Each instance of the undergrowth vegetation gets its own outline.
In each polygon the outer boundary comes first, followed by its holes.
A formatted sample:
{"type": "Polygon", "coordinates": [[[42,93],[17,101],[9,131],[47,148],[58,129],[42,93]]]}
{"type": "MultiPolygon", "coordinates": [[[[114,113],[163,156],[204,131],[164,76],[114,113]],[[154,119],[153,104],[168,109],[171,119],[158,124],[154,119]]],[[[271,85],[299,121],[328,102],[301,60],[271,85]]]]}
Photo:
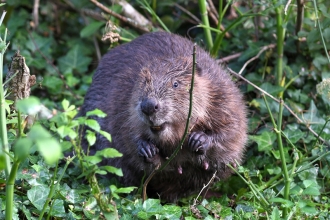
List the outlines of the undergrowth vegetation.
{"type": "Polygon", "coordinates": [[[70,0],[60,1],[24,1],[8,1],[1,7],[7,11],[0,27],[0,78],[1,84],[0,105],[0,219],[189,219],[329,219],[330,189],[330,129],[329,125],[330,93],[330,61],[328,49],[330,45],[330,2],[325,0],[291,1],[252,0],[248,1],[221,1],[185,0],[153,1],[141,0],[128,2],[136,11],[125,14],[127,10],[123,1],[70,0]],[[161,29],[190,37],[218,60],[229,68],[245,96],[246,103],[249,108],[249,140],[243,165],[233,169],[236,174],[224,181],[217,182],[211,187],[216,196],[207,199],[194,197],[182,199],[176,204],[163,204],[159,199],[148,199],[142,202],[140,190],[133,187],[123,188],[114,181],[101,177],[110,172],[120,176],[123,171],[114,167],[97,165],[103,159],[120,157],[121,153],[113,149],[106,149],[91,156],[83,152],[80,147],[82,126],[88,126],[92,129],[85,137],[92,146],[98,133],[111,141],[111,135],[101,130],[94,117],[106,117],[103,112],[96,110],[88,113],[86,117],[75,117],[81,104],[101,55],[113,47],[131,40],[143,33],[161,29]],[[7,87],[18,72],[11,73],[7,67],[19,49],[19,55],[24,56],[31,75],[35,75],[36,82],[31,88],[31,96],[21,100],[11,100],[7,87]],[[141,13],[146,19],[127,18],[137,12],[141,13]],[[13,74],[7,81],[5,76],[13,74]]]}

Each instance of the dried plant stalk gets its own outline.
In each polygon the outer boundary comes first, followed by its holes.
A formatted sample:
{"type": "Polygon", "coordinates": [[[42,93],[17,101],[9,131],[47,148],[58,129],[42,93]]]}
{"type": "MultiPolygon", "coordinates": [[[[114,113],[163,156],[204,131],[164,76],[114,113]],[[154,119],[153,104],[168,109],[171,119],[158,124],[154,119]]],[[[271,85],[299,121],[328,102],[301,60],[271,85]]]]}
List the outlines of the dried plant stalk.
{"type": "MultiPolygon", "coordinates": [[[[12,100],[16,103],[17,100],[20,100],[26,98],[30,96],[30,88],[36,83],[36,79],[35,75],[30,75],[30,71],[28,67],[25,62],[25,58],[17,51],[13,57],[12,58],[12,62],[11,62],[9,71],[6,77],[6,81],[7,83],[5,87],[6,89],[7,87],[7,93],[9,93],[7,99],[12,100]]],[[[13,107],[15,106],[14,104],[13,107]]]]}

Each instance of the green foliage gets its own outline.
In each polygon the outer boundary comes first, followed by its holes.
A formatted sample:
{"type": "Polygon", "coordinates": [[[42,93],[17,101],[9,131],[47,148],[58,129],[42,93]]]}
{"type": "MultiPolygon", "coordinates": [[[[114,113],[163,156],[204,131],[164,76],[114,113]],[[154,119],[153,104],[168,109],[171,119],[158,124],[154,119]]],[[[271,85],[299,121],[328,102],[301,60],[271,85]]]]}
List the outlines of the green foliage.
{"type": "MultiPolygon", "coordinates": [[[[104,159],[120,157],[121,153],[114,149],[104,149],[92,155],[81,149],[82,134],[80,129],[88,127],[85,137],[89,147],[96,142],[97,135],[101,135],[111,142],[111,134],[102,131],[96,119],[107,115],[98,109],[87,113],[86,117],[76,117],[80,105],[90,83],[98,59],[95,52],[99,49],[102,54],[119,43],[110,44],[98,41],[102,36],[106,20],[86,14],[84,10],[98,12],[98,8],[88,0],[74,0],[62,2],[45,1],[39,8],[39,25],[33,30],[35,24],[31,17],[32,5],[30,1],[9,1],[5,7],[8,12],[0,31],[2,39],[7,27],[8,31],[7,39],[10,43],[4,58],[6,64],[18,49],[25,58],[32,74],[37,76],[37,84],[32,87],[33,97],[17,102],[16,106],[22,116],[22,122],[19,113],[11,110],[12,101],[6,100],[1,104],[6,120],[1,119],[0,124],[5,126],[10,148],[7,153],[1,141],[0,160],[0,187],[11,187],[14,192],[12,202],[12,219],[180,219],[279,219],[330,219],[329,210],[330,159],[329,146],[330,135],[329,120],[329,93],[330,63],[327,53],[330,43],[330,4],[326,1],[305,2],[301,28],[296,28],[298,7],[294,1],[287,8],[284,1],[253,1],[245,2],[227,1],[215,6],[220,15],[217,19],[218,25],[208,17],[210,24],[205,23],[207,17],[201,18],[201,12],[197,1],[128,1],[134,8],[153,21],[154,29],[158,25],[169,31],[191,37],[202,46],[208,45],[212,55],[222,58],[237,53],[241,53],[238,59],[229,59],[227,66],[236,71],[240,70],[244,63],[257,55],[264,46],[276,44],[248,65],[241,75],[274,97],[280,97],[292,112],[284,107],[282,113],[277,102],[267,96],[267,104],[261,97],[261,92],[250,84],[239,82],[249,107],[249,130],[250,136],[244,163],[235,169],[236,174],[226,180],[217,182],[212,190],[221,192],[222,196],[205,199],[193,207],[194,197],[182,199],[178,204],[163,204],[157,199],[142,200],[133,187],[122,187],[114,180],[103,177],[109,173],[122,177],[123,173],[119,168],[97,164],[104,159]],[[8,185],[8,157],[15,176],[8,185]],[[225,28],[220,31],[220,23],[225,28]],[[320,140],[318,136],[324,139],[327,143],[320,140]],[[316,135],[308,129],[312,128],[316,135]],[[207,30],[205,36],[203,28],[207,30]]],[[[124,40],[132,39],[140,33],[131,26],[115,17],[104,14],[105,18],[111,20],[124,40]]],[[[0,190],[0,219],[4,219],[8,196],[0,190]]],[[[124,11],[122,6],[114,4],[108,8],[117,13],[124,11]]],[[[7,43],[0,41],[0,49],[6,49],[7,43]]]]}

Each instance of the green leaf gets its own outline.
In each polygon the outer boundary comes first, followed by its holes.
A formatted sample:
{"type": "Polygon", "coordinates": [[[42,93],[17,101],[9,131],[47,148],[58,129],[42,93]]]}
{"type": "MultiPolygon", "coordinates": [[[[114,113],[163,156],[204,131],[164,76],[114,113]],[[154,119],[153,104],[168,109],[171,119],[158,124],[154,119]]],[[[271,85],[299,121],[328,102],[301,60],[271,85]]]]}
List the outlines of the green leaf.
{"type": "Polygon", "coordinates": [[[181,215],[182,215],[182,211],[180,207],[172,205],[164,205],[163,207],[164,211],[164,215],[165,219],[180,219],[181,215]]]}
{"type": "Polygon", "coordinates": [[[103,24],[104,26],[104,22],[93,22],[91,23],[82,29],[80,33],[80,37],[84,38],[87,37],[91,36],[91,35],[95,34],[95,31],[96,33],[103,24]]]}
{"type": "Polygon", "coordinates": [[[30,153],[30,150],[33,144],[32,140],[28,138],[20,138],[20,140],[19,138],[15,144],[14,148],[14,152],[15,156],[19,161],[23,161],[30,153]]]}
{"type": "Polygon", "coordinates": [[[296,124],[296,126],[292,125],[288,125],[287,127],[288,128],[283,131],[283,132],[288,139],[294,144],[300,140],[305,134],[305,133],[300,130],[296,124]]]}
{"type": "Polygon", "coordinates": [[[285,90],[284,89],[284,88],[280,86],[275,86],[268,82],[264,83],[259,87],[261,88],[272,95],[275,95],[285,90]]]}
{"type": "Polygon", "coordinates": [[[323,125],[325,122],[325,120],[319,116],[317,106],[316,108],[315,104],[313,100],[311,100],[310,105],[310,107],[307,112],[303,115],[303,119],[306,124],[316,124],[323,125]]]}
{"type": "Polygon", "coordinates": [[[62,106],[64,110],[68,109],[69,105],[69,101],[65,99],[64,99],[61,104],[62,104],[62,106]]]}
{"type": "Polygon", "coordinates": [[[148,212],[152,212],[159,213],[163,211],[163,207],[161,206],[160,201],[159,199],[149,199],[145,201],[144,202],[142,206],[144,210],[148,212]]]}
{"type": "Polygon", "coordinates": [[[38,186],[34,186],[29,190],[27,192],[27,196],[28,198],[35,207],[40,211],[41,211],[45,203],[48,196],[50,190],[48,186],[40,185],[36,185],[38,186]]]}
{"type": "Polygon", "coordinates": [[[103,156],[105,158],[111,158],[122,157],[123,154],[121,153],[117,150],[113,148],[105,148],[105,149],[97,151],[95,155],[99,156],[103,156]]]}
{"type": "Polygon", "coordinates": [[[86,116],[91,116],[95,115],[95,116],[103,118],[107,116],[107,114],[103,112],[103,111],[99,109],[94,109],[96,110],[88,111],[86,114],[86,116]]]}
{"type": "Polygon", "coordinates": [[[66,201],[70,203],[79,205],[80,204],[84,202],[85,198],[81,196],[78,190],[74,189],[70,189],[69,191],[65,190],[61,190],[61,194],[64,198],[65,196],[66,201]]]}
{"type": "Polygon", "coordinates": [[[278,208],[277,207],[276,205],[272,212],[271,216],[271,220],[277,220],[282,219],[280,217],[280,213],[278,208]]]}
{"type": "Polygon", "coordinates": [[[271,151],[273,147],[274,142],[276,138],[276,136],[274,132],[264,131],[261,135],[255,136],[250,136],[250,139],[254,140],[258,145],[258,150],[261,151],[271,151]]]}
{"type": "Polygon", "coordinates": [[[83,50],[80,45],[77,44],[64,56],[58,59],[59,67],[61,72],[65,75],[70,74],[74,72],[74,70],[78,71],[80,73],[84,73],[88,70],[88,66],[89,66],[92,60],[91,58],[84,55],[83,50]]]}
{"type": "Polygon", "coordinates": [[[92,129],[98,132],[100,131],[100,126],[98,122],[96,120],[92,119],[86,119],[84,123],[86,125],[92,129]]]}
{"type": "Polygon", "coordinates": [[[51,134],[44,128],[39,124],[34,124],[31,129],[29,133],[28,132],[28,137],[32,140],[34,141],[39,139],[50,138],[51,138],[51,134]]]}
{"type": "Polygon", "coordinates": [[[98,132],[103,136],[110,142],[112,141],[111,136],[108,132],[101,130],[98,132]]]}
{"type": "Polygon", "coordinates": [[[55,138],[50,138],[46,139],[38,139],[36,140],[36,144],[40,153],[44,158],[47,164],[53,164],[59,160],[62,156],[62,152],[61,147],[57,140],[53,139],[55,138]]]}
{"type": "Polygon", "coordinates": [[[130,193],[138,187],[126,187],[118,188],[114,185],[110,185],[110,189],[111,193],[124,193],[128,194],[130,193]]]}
{"type": "Polygon", "coordinates": [[[64,126],[60,126],[57,130],[57,131],[61,138],[63,138],[67,136],[69,136],[71,139],[75,139],[76,138],[78,134],[75,131],[68,127],[63,125],[64,126]]]}
{"type": "Polygon", "coordinates": [[[119,168],[118,168],[111,166],[101,166],[103,167],[99,167],[99,169],[107,171],[108,173],[112,173],[117,175],[118,176],[123,176],[122,170],[119,168]]]}
{"type": "Polygon", "coordinates": [[[51,216],[61,217],[65,217],[66,215],[66,213],[64,207],[64,202],[63,200],[55,199],[52,204],[51,216]]]}
{"type": "Polygon", "coordinates": [[[294,203],[288,200],[281,198],[271,198],[270,200],[271,202],[280,203],[285,207],[288,207],[289,208],[293,206],[294,204],[294,203]]]}
{"type": "Polygon", "coordinates": [[[96,137],[95,133],[90,131],[91,130],[87,130],[86,133],[85,137],[86,137],[87,140],[89,145],[91,146],[94,145],[96,141],[96,137]]]}
{"type": "Polygon", "coordinates": [[[63,86],[63,82],[59,77],[51,76],[45,76],[41,84],[49,89],[47,90],[53,94],[59,94],[59,92],[63,86]]]}
{"type": "Polygon", "coordinates": [[[320,191],[318,186],[310,186],[312,187],[307,187],[307,188],[303,190],[302,194],[305,195],[318,196],[320,195],[320,191]]]}
{"type": "Polygon", "coordinates": [[[23,114],[28,115],[34,115],[38,113],[41,109],[41,104],[38,98],[31,96],[30,97],[22,100],[18,100],[16,104],[16,106],[17,110],[21,111],[23,114]]]}
{"type": "Polygon", "coordinates": [[[85,156],[84,159],[87,163],[88,162],[92,164],[96,164],[102,161],[102,157],[98,156],[94,156],[96,155],[92,156],[85,156]]]}

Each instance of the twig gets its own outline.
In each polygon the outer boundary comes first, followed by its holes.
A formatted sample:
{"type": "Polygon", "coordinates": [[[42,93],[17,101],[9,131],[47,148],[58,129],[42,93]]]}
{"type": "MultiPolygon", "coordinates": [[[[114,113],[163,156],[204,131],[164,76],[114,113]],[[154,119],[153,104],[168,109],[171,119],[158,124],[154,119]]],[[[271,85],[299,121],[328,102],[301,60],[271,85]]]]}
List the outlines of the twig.
{"type": "MultiPolygon", "coordinates": [[[[308,130],[322,142],[327,146],[330,147],[330,143],[329,143],[321,137],[319,137],[319,134],[318,134],[308,125],[293,112],[289,106],[284,103],[283,102],[283,106],[297,119],[298,123],[300,123],[306,126],[308,130]]],[[[241,79],[249,84],[272,99],[278,103],[280,103],[280,101],[276,98],[262,89],[245,78],[239,74],[229,68],[228,67],[229,72],[235,76],[241,79]]]]}
{"type": "Polygon", "coordinates": [[[217,171],[215,171],[215,172],[207,184],[203,186],[203,187],[200,191],[199,193],[194,200],[194,202],[192,206],[196,206],[198,197],[199,197],[204,190],[205,189],[212,183],[216,176],[217,171]]]}
{"type": "Polygon", "coordinates": [[[7,12],[5,11],[3,11],[3,12],[0,19],[0,26],[1,26],[5,16],[7,12]]]}
{"type": "Polygon", "coordinates": [[[34,21],[33,29],[36,29],[38,27],[39,23],[39,12],[38,14],[39,4],[40,0],[34,0],[33,11],[33,23],[34,21]]]}
{"type": "Polygon", "coordinates": [[[241,69],[238,74],[241,75],[244,70],[248,64],[257,59],[261,54],[262,53],[266,50],[271,49],[269,48],[273,48],[277,45],[273,44],[270,44],[272,45],[265,46],[261,48],[261,49],[256,56],[253,57],[246,62],[241,69]]]}
{"type": "Polygon", "coordinates": [[[184,12],[191,17],[194,21],[198,23],[198,24],[201,23],[201,20],[189,11],[177,3],[174,3],[174,6],[178,8],[184,12]]]}
{"type": "Polygon", "coordinates": [[[146,194],[147,186],[150,181],[153,177],[158,171],[160,166],[161,166],[161,161],[160,163],[156,165],[155,169],[153,171],[148,177],[145,181],[143,185],[142,194],[142,200],[145,201],[146,199],[146,194]]]}
{"type": "MultiPolygon", "coordinates": [[[[240,53],[233,54],[219,59],[217,59],[217,61],[219,64],[224,63],[226,63],[241,56],[242,52],[238,52],[240,53]]],[[[273,48],[277,45],[274,44],[270,44],[270,45],[262,47],[261,50],[262,50],[266,47],[268,47],[268,49],[273,48]]]]}
{"type": "Polygon", "coordinates": [[[111,0],[111,2],[119,5],[122,7],[122,11],[121,14],[126,17],[134,21],[143,27],[148,27],[150,30],[152,27],[152,22],[150,21],[145,17],[130,4],[125,0],[111,0]]]}
{"type": "Polygon", "coordinates": [[[141,26],[131,19],[129,19],[119,14],[118,14],[106,7],[102,4],[96,0],[89,0],[93,3],[98,7],[107,13],[124,22],[141,31],[144,33],[150,32],[150,30],[148,28],[144,27],[141,26]]]}
{"type": "Polygon", "coordinates": [[[288,0],[287,4],[286,5],[284,10],[284,14],[287,15],[287,11],[290,4],[291,4],[291,0],[288,0]]]}
{"type": "Polygon", "coordinates": [[[241,56],[242,52],[238,52],[240,53],[233,54],[219,59],[217,59],[217,61],[219,64],[224,63],[226,63],[241,56]]]}
{"type": "Polygon", "coordinates": [[[193,52],[192,57],[193,55],[193,59],[192,66],[193,64],[192,72],[192,76],[190,85],[191,85],[189,92],[190,93],[189,102],[189,107],[187,119],[185,128],[183,136],[179,144],[176,148],[175,150],[170,157],[163,165],[158,164],[162,166],[158,169],[159,166],[157,165],[156,169],[151,173],[143,185],[143,192],[142,197],[144,202],[146,198],[146,189],[148,184],[151,179],[156,173],[161,171],[175,158],[177,154],[182,148],[184,142],[189,131],[189,124],[192,112],[192,107],[193,101],[192,103],[193,95],[194,79],[196,67],[196,46],[197,48],[196,42],[193,47],[193,52]]]}

